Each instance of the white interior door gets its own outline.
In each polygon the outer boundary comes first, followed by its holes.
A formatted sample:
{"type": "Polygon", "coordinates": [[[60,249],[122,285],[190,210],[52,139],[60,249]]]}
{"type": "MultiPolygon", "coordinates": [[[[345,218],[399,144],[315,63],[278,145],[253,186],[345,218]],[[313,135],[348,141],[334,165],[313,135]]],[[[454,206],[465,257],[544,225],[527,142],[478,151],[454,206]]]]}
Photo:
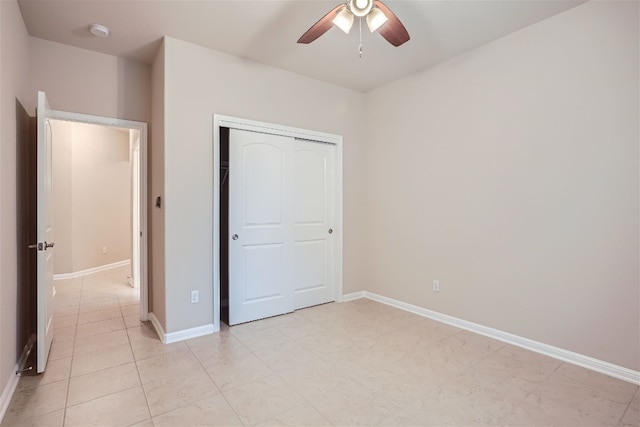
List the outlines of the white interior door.
{"type": "Polygon", "coordinates": [[[294,273],[294,308],[297,309],[334,301],[335,297],[334,269],[335,265],[334,223],[335,219],[335,145],[296,139],[294,159],[294,259],[293,263],[294,273]]]}
{"type": "Polygon", "coordinates": [[[38,92],[37,121],[37,243],[38,256],[37,267],[37,373],[44,372],[53,337],[53,300],[54,296],[53,277],[53,249],[54,241],[53,235],[52,182],[52,152],[51,148],[52,140],[51,128],[48,120],[49,112],[49,106],[44,92],[38,92]]]}
{"type": "Polygon", "coordinates": [[[293,138],[232,129],[230,133],[229,212],[229,324],[233,325],[293,311],[292,263],[293,255],[293,138]]]}

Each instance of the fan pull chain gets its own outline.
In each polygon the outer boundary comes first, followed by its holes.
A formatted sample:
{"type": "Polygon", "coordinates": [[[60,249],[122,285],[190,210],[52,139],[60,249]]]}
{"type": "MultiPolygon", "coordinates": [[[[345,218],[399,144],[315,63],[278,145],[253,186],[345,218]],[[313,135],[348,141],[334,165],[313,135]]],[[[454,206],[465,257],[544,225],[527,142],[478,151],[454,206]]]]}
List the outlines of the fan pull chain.
{"type": "Polygon", "coordinates": [[[363,51],[362,44],[362,17],[360,17],[359,20],[359,48],[358,53],[359,51],[359,57],[362,58],[363,51]]]}

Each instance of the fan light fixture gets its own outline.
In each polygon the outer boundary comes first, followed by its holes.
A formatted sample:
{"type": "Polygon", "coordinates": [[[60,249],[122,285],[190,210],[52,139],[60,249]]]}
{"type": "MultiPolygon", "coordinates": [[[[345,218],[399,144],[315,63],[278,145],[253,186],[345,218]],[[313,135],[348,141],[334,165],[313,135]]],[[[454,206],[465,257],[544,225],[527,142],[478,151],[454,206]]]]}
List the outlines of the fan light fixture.
{"type": "Polygon", "coordinates": [[[377,7],[373,6],[373,0],[351,0],[341,8],[332,21],[334,25],[335,25],[348,35],[354,23],[355,17],[365,17],[369,28],[372,33],[377,30],[389,20],[384,13],[377,7]]]}
{"type": "Polygon", "coordinates": [[[354,16],[348,9],[346,5],[337,13],[336,17],[335,17],[332,22],[343,31],[347,34],[349,33],[354,21],[354,16]]]}
{"type": "Polygon", "coordinates": [[[367,24],[372,33],[377,31],[382,37],[395,47],[400,46],[410,40],[410,36],[403,24],[393,12],[380,0],[345,0],[327,13],[302,35],[297,43],[309,44],[328,31],[335,25],[348,34],[352,28],[355,18],[359,17],[360,41],[358,52],[362,57],[362,18],[366,18],[367,24]]]}
{"type": "Polygon", "coordinates": [[[369,28],[372,33],[379,29],[383,25],[388,21],[387,17],[378,7],[373,7],[366,17],[366,20],[369,28]]]}

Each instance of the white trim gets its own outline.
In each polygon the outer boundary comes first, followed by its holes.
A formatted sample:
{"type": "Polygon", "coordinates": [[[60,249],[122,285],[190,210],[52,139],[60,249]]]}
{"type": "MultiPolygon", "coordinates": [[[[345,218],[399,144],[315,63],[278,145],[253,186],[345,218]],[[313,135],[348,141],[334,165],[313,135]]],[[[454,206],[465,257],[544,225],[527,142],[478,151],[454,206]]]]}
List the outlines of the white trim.
{"type": "Polygon", "coordinates": [[[152,311],[148,314],[148,318],[155,330],[158,336],[163,343],[166,343],[165,338],[166,334],[160,322],[152,311]]]}
{"type": "Polygon", "coordinates": [[[428,318],[482,335],[538,353],[569,363],[579,366],[635,384],[640,386],[640,372],[617,365],[550,345],[492,328],[461,319],[380,295],[366,291],[363,291],[343,296],[343,301],[361,298],[366,298],[428,318]]]}
{"type": "Polygon", "coordinates": [[[149,319],[154,327],[159,337],[164,344],[168,344],[177,342],[210,334],[216,332],[213,324],[209,324],[201,326],[170,333],[166,333],[158,319],[153,313],[149,313],[149,319]]]}
{"type": "Polygon", "coordinates": [[[364,291],[361,291],[353,293],[347,294],[341,296],[338,302],[347,302],[363,298],[367,297],[366,296],[366,292],[364,291]]]}
{"type": "Polygon", "coordinates": [[[147,215],[148,209],[148,185],[149,181],[148,170],[148,123],[121,119],[55,110],[48,110],[48,118],[58,120],[103,125],[128,129],[137,129],[140,133],[140,155],[139,159],[140,173],[140,201],[140,230],[142,234],[140,241],[140,318],[143,322],[148,320],[149,307],[148,270],[148,219],[147,215]]]}
{"type": "Polygon", "coordinates": [[[215,114],[214,115],[214,130],[224,127],[283,136],[287,136],[295,138],[302,138],[320,142],[324,142],[339,145],[342,141],[342,137],[338,135],[297,128],[288,126],[257,121],[215,114]]]}
{"type": "Polygon", "coordinates": [[[19,366],[20,365],[16,364],[12,373],[9,377],[7,382],[0,396],[0,422],[2,422],[18,384],[19,380],[19,376],[14,373],[19,370],[19,366]]]}
{"type": "Polygon", "coordinates": [[[220,249],[219,245],[220,233],[219,226],[220,218],[219,214],[220,206],[220,127],[224,127],[303,139],[332,144],[336,146],[336,189],[335,193],[336,201],[335,206],[336,212],[335,219],[336,229],[335,268],[334,274],[335,285],[334,296],[336,301],[340,301],[342,297],[343,285],[342,279],[343,267],[343,150],[343,138],[339,135],[314,131],[287,126],[215,114],[213,119],[213,236],[214,314],[213,332],[220,331],[220,270],[219,259],[220,249]]]}
{"type": "Polygon", "coordinates": [[[214,333],[214,324],[208,324],[201,326],[170,333],[166,333],[164,342],[168,344],[185,340],[211,334],[214,333]]]}
{"type": "Polygon", "coordinates": [[[141,251],[140,245],[141,241],[140,222],[140,132],[134,129],[128,129],[129,136],[130,152],[131,190],[131,227],[130,229],[132,241],[131,247],[132,253],[131,257],[132,261],[132,265],[130,281],[132,287],[136,289],[140,289],[140,261],[139,259],[141,251]]]}
{"type": "Polygon", "coordinates": [[[124,260],[116,262],[83,270],[77,272],[67,273],[55,274],[53,278],[55,280],[62,280],[78,278],[87,275],[108,270],[117,268],[131,264],[131,260],[124,260]]]}
{"type": "Polygon", "coordinates": [[[19,382],[19,377],[18,372],[24,368],[30,353],[36,350],[36,335],[32,334],[29,338],[26,345],[24,347],[21,355],[13,370],[14,374],[10,376],[0,396],[0,423],[2,422],[16,389],[19,382]]]}

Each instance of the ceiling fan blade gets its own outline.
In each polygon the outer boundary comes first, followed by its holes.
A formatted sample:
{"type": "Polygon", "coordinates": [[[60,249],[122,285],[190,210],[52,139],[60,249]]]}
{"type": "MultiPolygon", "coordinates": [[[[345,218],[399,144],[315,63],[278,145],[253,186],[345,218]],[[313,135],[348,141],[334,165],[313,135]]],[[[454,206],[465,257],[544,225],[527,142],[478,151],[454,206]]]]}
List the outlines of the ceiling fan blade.
{"type": "Polygon", "coordinates": [[[297,43],[309,44],[325,33],[334,25],[333,20],[340,9],[346,5],[341,3],[329,12],[319,20],[301,36],[297,43]]]}
{"type": "Polygon", "coordinates": [[[377,30],[388,42],[397,47],[410,40],[410,35],[402,23],[390,9],[379,0],[375,0],[374,5],[380,9],[389,20],[382,26],[377,30]]]}

